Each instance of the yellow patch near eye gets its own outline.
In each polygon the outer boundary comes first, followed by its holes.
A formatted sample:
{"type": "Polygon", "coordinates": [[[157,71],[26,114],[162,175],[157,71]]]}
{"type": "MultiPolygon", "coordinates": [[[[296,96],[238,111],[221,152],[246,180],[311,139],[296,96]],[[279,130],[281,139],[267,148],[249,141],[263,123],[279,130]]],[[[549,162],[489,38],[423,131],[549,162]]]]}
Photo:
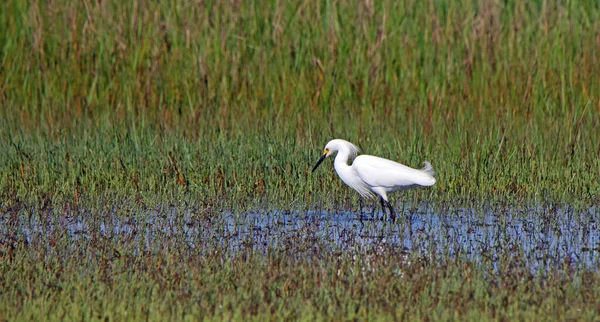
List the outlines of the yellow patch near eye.
{"type": "Polygon", "coordinates": [[[329,149],[326,148],[324,151],[324,155],[325,154],[329,153],[329,149]]]}

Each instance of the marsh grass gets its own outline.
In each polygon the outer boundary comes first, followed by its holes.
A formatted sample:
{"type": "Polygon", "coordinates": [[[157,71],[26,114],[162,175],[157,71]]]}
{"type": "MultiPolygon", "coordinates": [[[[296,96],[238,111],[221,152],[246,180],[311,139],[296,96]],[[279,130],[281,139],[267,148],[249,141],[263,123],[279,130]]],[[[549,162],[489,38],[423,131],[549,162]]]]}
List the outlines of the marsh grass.
{"type": "MultiPolygon", "coordinates": [[[[344,138],[358,144],[367,153],[394,159],[414,167],[429,159],[437,172],[438,183],[430,189],[407,192],[393,197],[396,204],[428,202],[439,210],[462,207],[567,204],[583,208],[599,203],[600,180],[600,81],[600,9],[594,1],[572,1],[565,3],[469,0],[453,2],[395,1],[254,2],[60,1],[5,1],[0,4],[0,158],[0,213],[11,218],[45,213],[49,220],[81,208],[91,219],[116,207],[124,218],[148,209],[192,208],[208,218],[218,218],[224,210],[239,214],[249,211],[327,209],[357,209],[358,196],[339,181],[329,166],[311,175],[310,169],[329,138],[344,138]]],[[[289,260],[283,255],[239,259],[197,255],[178,248],[111,259],[116,244],[99,238],[74,249],[66,236],[46,237],[35,243],[23,243],[23,236],[16,232],[2,241],[3,299],[2,316],[25,319],[73,317],[131,319],[197,316],[218,319],[252,315],[275,318],[308,319],[312,317],[369,318],[503,319],[541,316],[591,318],[597,296],[597,273],[559,268],[545,276],[486,275],[485,269],[461,260],[444,268],[429,262],[387,292],[393,269],[385,265],[368,281],[351,280],[340,283],[327,269],[335,260],[327,256],[319,257],[324,263],[289,260]],[[279,295],[264,290],[275,278],[279,295]],[[316,285],[322,286],[322,293],[312,293],[316,285]]],[[[351,260],[342,256],[343,266],[351,260]]]]}
{"type": "Polygon", "coordinates": [[[352,140],[368,152],[418,166],[425,159],[432,161],[440,179],[436,188],[417,193],[420,199],[492,199],[597,201],[599,158],[599,92],[598,23],[599,10],[592,2],[564,5],[509,3],[501,5],[490,1],[432,4],[417,2],[302,3],[288,6],[274,1],[260,6],[247,3],[199,3],[33,2],[25,4],[10,1],[2,4],[3,45],[1,94],[2,114],[2,182],[4,199],[34,199],[46,194],[65,200],[82,193],[94,198],[106,190],[122,194],[143,194],[151,198],[189,193],[198,199],[226,199],[224,206],[268,199],[282,207],[321,201],[314,193],[331,193],[323,199],[353,196],[327,172],[311,176],[307,171],[324,144],[333,136],[352,140]]]}

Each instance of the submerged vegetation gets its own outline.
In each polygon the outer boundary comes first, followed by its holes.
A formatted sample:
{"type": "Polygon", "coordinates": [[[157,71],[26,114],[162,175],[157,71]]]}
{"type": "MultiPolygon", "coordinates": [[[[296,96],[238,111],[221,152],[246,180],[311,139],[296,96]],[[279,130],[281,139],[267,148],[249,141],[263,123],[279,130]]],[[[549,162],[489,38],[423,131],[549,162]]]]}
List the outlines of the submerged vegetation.
{"type": "Polygon", "coordinates": [[[553,3],[542,1],[308,1],[293,3],[277,1],[6,1],[0,3],[0,197],[0,319],[182,319],[189,315],[202,318],[339,319],[597,319],[600,274],[597,254],[600,244],[595,234],[585,251],[594,254],[585,266],[567,255],[563,264],[537,271],[523,265],[522,246],[507,237],[488,263],[448,251],[432,259],[420,250],[376,242],[403,233],[389,230],[358,249],[332,244],[308,224],[282,237],[287,243],[251,239],[240,242],[234,252],[226,241],[235,231],[224,217],[242,219],[252,211],[268,216],[326,210],[328,214],[358,210],[358,196],[326,170],[314,176],[309,171],[330,138],[348,139],[368,152],[418,168],[425,159],[432,162],[438,182],[429,189],[399,193],[392,198],[406,215],[427,204],[437,216],[452,215],[465,211],[502,218],[509,213],[545,216],[550,232],[564,231],[551,218],[564,206],[573,217],[594,226],[600,196],[600,7],[594,0],[553,3]],[[168,221],[178,233],[147,233],[154,222],[145,220],[151,213],[164,214],[191,213],[168,221]],[[133,220],[135,233],[115,231],[114,220],[133,220]],[[204,239],[202,231],[211,227],[213,239],[204,239]],[[191,236],[181,233],[188,227],[198,228],[191,236]],[[377,259],[367,265],[364,261],[370,253],[377,259]],[[77,222],[86,222],[80,230],[72,227],[77,222]],[[253,244],[267,243],[259,252],[253,244]]]}

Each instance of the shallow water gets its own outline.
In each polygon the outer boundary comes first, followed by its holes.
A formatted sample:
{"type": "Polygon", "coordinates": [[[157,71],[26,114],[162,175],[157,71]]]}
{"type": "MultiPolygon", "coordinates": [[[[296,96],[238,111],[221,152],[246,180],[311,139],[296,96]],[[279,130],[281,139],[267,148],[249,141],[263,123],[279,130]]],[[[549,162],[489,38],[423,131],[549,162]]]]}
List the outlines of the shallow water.
{"type": "Polygon", "coordinates": [[[0,220],[0,243],[21,242],[28,244],[59,238],[66,239],[66,247],[74,249],[84,247],[92,240],[102,239],[116,244],[132,253],[151,252],[159,248],[181,248],[200,254],[219,250],[233,256],[250,251],[260,253],[303,247],[316,247],[318,251],[298,251],[299,256],[347,252],[359,254],[381,246],[407,253],[416,253],[431,260],[465,257],[476,262],[485,262],[497,267],[500,261],[512,256],[519,257],[522,265],[534,270],[574,265],[593,270],[600,268],[600,234],[598,227],[600,212],[596,207],[577,212],[569,208],[549,208],[537,207],[496,211],[492,210],[454,209],[442,214],[425,205],[405,212],[396,223],[372,219],[369,212],[361,217],[350,211],[333,212],[317,211],[293,212],[270,211],[238,214],[224,213],[216,218],[209,218],[193,211],[170,208],[166,211],[148,211],[126,217],[116,215],[116,209],[112,214],[72,213],[64,215],[2,216],[0,220]]]}

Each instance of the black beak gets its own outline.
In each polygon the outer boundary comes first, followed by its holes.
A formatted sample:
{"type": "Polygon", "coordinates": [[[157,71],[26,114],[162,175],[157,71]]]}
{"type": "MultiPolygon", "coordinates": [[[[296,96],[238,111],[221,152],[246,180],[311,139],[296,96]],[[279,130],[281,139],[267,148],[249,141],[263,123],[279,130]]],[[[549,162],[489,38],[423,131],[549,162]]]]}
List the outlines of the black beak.
{"type": "Polygon", "coordinates": [[[313,166],[312,172],[314,172],[321,163],[326,159],[327,155],[328,154],[322,154],[322,155],[314,167],[313,166]]]}

